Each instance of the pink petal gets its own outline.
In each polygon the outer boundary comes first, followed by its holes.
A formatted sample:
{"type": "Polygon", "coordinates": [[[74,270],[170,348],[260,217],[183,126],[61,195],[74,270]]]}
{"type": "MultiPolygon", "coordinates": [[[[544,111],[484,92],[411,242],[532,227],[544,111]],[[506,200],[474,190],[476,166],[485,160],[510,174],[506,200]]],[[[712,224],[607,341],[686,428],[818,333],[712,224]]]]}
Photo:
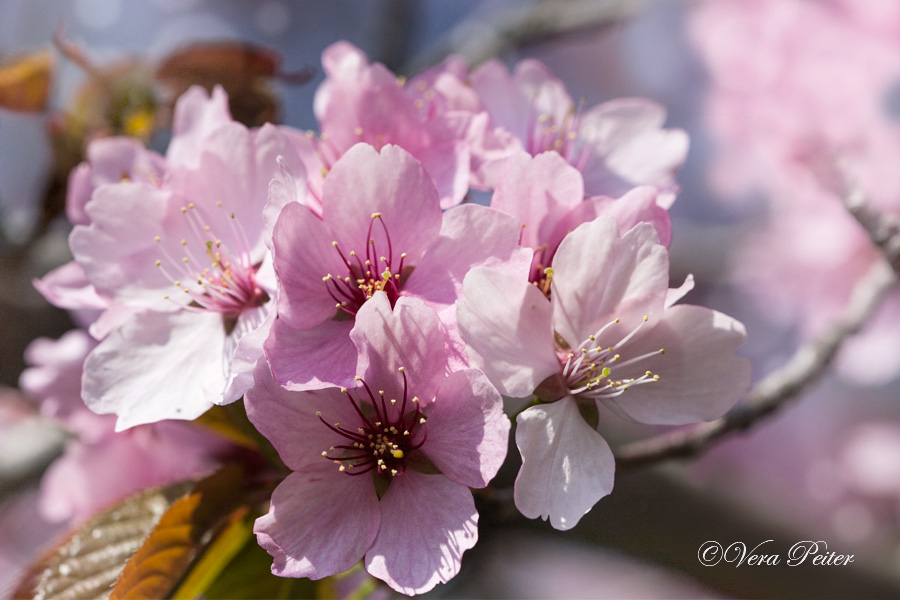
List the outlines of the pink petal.
{"type": "Polygon", "coordinates": [[[661,129],[666,117],[664,108],[652,101],[640,98],[621,98],[598,105],[583,115],[579,133],[584,140],[595,147],[595,153],[584,168],[586,194],[593,195],[619,196],[635,185],[650,184],[662,188],[670,187],[675,172],[684,162],[689,144],[688,136],[684,131],[675,129],[661,129]]]}
{"type": "Polygon", "coordinates": [[[266,206],[263,211],[263,216],[265,224],[265,240],[271,244],[275,224],[284,206],[290,203],[306,204],[307,194],[307,185],[304,165],[295,152],[288,155],[279,155],[276,160],[278,168],[268,186],[266,206]]]}
{"type": "Polygon", "coordinates": [[[212,132],[224,124],[232,122],[228,104],[228,99],[222,87],[216,85],[211,96],[208,96],[206,90],[199,86],[192,86],[189,90],[180,96],[175,107],[172,128],[173,136],[167,150],[166,157],[170,164],[182,166],[195,166],[199,159],[201,147],[212,132]]]}
{"type": "Polygon", "coordinates": [[[467,351],[473,365],[482,369],[501,394],[514,397],[527,397],[547,377],[559,371],[560,366],[554,350],[554,340],[551,325],[551,305],[540,291],[523,277],[497,270],[478,267],[469,272],[464,281],[465,300],[457,303],[457,318],[460,332],[467,345],[467,351]]]}
{"type": "Polygon", "coordinates": [[[506,159],[505,167],[491,200],[491,207],[514,216],[523,228],[521,232],[521,245],[536,249],[545,244],[555,245],[563,238],[553,239],[558,220],[583,202],[584,188],[581,174],[556,152],[546,152],[533,157],[524,152],[520,152],[506,159]]]}
{"type": "Polygon", "coordinates": [[[416,156],[433,182],[439,195],[441,209],[447,209],[457,205],[464,199],[469,187],[471,157],[468,145],[457,139],[450,139],[443,142],[431,144],[417,151],[416,156]]]}
{"type": "Polygon", "coordinates": [[[85,362],[82,395],[91,410],[101,414],[115,413],[119,416],[116,426],[117,432],[137,425],[168,419],[193,420],[211,407],[213,398],[220,397],[226,384],[223,369],[224,328],[219,314],[186,312],[170,313],[147,312],[139,314],[112,333],[92,351],[85,362]]]}
{"type": "Polygon", "coordinates": [[[408,471],[394,479],[381,501],[382,519],[377,538],[366,554],[366,567],[369,573],[385,582],[398,592],[409,595],[426,592],[440,582],[447,582],[458,573],[463,553],[477,542],[477,526],[478,516],[471,493],[466,487],[453,482],[441,475],[427,475],[412,471],[408,471]]]}
{"type": "Polygon", "coordinates": [[[619,238],[615,221],[608,217],[602,217],[580,226],[563,240],[553,260],[552,298],[553,302],[553,328],[574,348],[601,327],[617,318],[627,325],[633,326],[645,316],[653,318],[661,311],[668,286],[668,255],[650,224],[640,224],[619,238]]]}
{"type": "Polygon", "coordinates": [[[747,359],[735,356],[734,352],[746,339],[745,329],[739,321],[713,310],[698,306],[680,305],[666,310],[663,317],[654,328],[619,350],[623,359],[665,349],[665,354],[652,357],[621,370],[613,369],[613,375],[617,380],[641,376],[648,370],[660,376],[660,381],[630,387],[625,393],[609,401],[618,407],[636,421],[651,424],[678,425],[719,418],[744,396],[750,385],[750,364],[747,359]]]}
{"type": "Polygon", "coordinates": [[[499,211],[476,205],[469,204],[457,207],[444,213],[439,237],[432,244],[404,285],[403,293],[423,298],[436,312],[450,306],[462,295],[464,278],[471,269],[480,266],[501,268],[511,273],[520,274],[523,279],[527,278],[531,260],[531,252],[519,246],[518,241],[520,230],[518,223],[511,217],[499,211]]]}
{"type": "Polygon", "coordinates": [[[329,227],[306,207],[297,203],[289,203],[283,209],[275,225],[273,236],[273,263],[281,288],[278,298],[278,309],[279,317],[295,327],[306,328],[321,324],[336,314],[336,301],[329,293],[323,277],[331,273],[336,277],[347,272],[346,267],[332,244],[336,239],[329,227]]]}
{"type": "Polygon", "coordinates": [[[672,234],[671,220],[668,211],[661,207],[658,202],[659,194],[657,188],[650,186],[640,186],[630,190],[620,197],[615,199],[602,196],[588,199],[567,216],[569,230],[575,229],[579,224],[593,220],[602,214],[616,219],[619,231],[626,232],[642,222],[653,224],[661,244],[668,247],[671,242],[672,234]]]}
{"type": "Polygon", "coordinates": [[[434,404],[427,414],[427,440],[422,450],[448,479],[468,487],[479,488],[485,487],[496,474],[506,457],[510,422],[503,412],[502,398],[480,370],[473,369],[451,373],[441,385],[434,404]]]}
{"type": "Polygon", "coordinates": [[[680,300],[688,293],[693,290],[695,285],[693,274],[688,274],[685,278],[684,284],[677,288],[670,288],[667,292],[665,304],[665,308],[669,308],[675,304],[680,300]]]}
{"type": "Polygon", "coordinates": [[[403,398],[403,374],[408,382],[409,397],[417,396],[424,402],[431,402],[444,378],[447,360],[444,344],[444,332],[436,314],[418,299],[401,297],[392,310],[386,294],[378,292],[360,308],[350,335],[359,352],[357,372],[371,387],[383,390],[388,398],[403,398]],[[404,370],[402,375],[398,370],[401,366],[404,370]]]}
{"type": "Polygon", "coordinates": [[[88,309],[102,310],[108,307],[110,302],[98,294],[87,278],[81,265],[74,261],[70,261],[45,275],[43,278],[34,280],[32,285],[52,304],[60,308],[79,310],[88,309]]]}
{"type": "Polygon", "coordinates": [[[296,329],[291,327],[280,318],[274,322],[269,338],[263,344],[266,357],[279,384],[292,390],[318,389],[329,386],[348,386],[356,373],[357,351],[349,336],[354,322],[329,320],[309,329],[296,329]]]}
{"type": "MultiPolygon", "coordinates": [[[[315,415],[318,411],[330,423],[355,423],[360,419],[349,401],[336,387],[304,392],[294,392],[286,390],[277,384],[264,361],[260,361],[254,372],[255,386],[247,391],[245,402],[248,418],[265,437],[270,440],[287,466],[295,471],[325,464],[337,471],[337,467],[320,455],[334,444],[338,436],[315,415]]],[[[341,475],[351,479],[357,478],[341,475]]]]}
{"type": "Polygon", "coordinates": [[[332,44],[325,49],[322,54],[322,66],[328,78],[335,79],[345,79],[352,78],[360,73],[368,64],[368,59],[363,51],[344,40],[332,44]]]}
{"type": "Polygon", "coordinates": [[[491,117],[492,124],[502,128],[520,140],[526,139],[528,134],[528,122],[530,107],[529,99],[525,98],[505,66],[499,60],[493,59],[486,62],[472,72],[471,77],[472,85],[481,99],[491,117]]]}
{"type": "Polygon", "coordinates": [[[68,239],[75,259],[82,267],[88,279],[100,294],[122,301],[129,301],[144,306],[155,306],[163,309],[175,307],[162,298],[173,285],[154,264],[161,255],[160,245],[153,239],[165,231],[172,255],[180,257],[183,253],[179,245],[180,239],[189,235],[189,224],[183,219],[170,219],[176,200],[168,193],[138,182],[103,185],[96,190],[90,203],[86,206],[91,222],[90,226],[76,226],[68,239]]]}
{"type": "Polygon", "coordinates": [[[235,344],[227,386],[222,398],[216,400],[216,404],[228,404],[241,398],[254,384],[253,372],[257,363],[264,359],[263,343],[267,338],[277,315],[271,301],[265,306],[245,310],[239,318],[237,327],[229,336],[235,344]],[[245,330],[238,335],[240,328],[245,330]]]}
{"type": "MultiPolygon", "coordinates": [[[[346,152],[334,166],[325,181],[323,195],[325,221],[335,228],[336,239],[344,246],[344,252],[355,250],[363,256],[373,213],[380,213],[389,235],[395,263],[402,252],[407,254],[406,265],[415,265],[423,253],[440,231],[441,215],[438,195],[432,181],[420,163],[406,151],[396,146],[384,146],[379,153],[371,146],[358,144],[346,152]]],[[[381,223],[375,223],[372,228],[376,248],[380,256],[387,256],[388,245],[381,223]]]]}
{"type": "Polygon", "coordinates": [[[282,577],[303,577],[318,579],[346,571],[359,561],[372,544],[379,530],[379,502],[371,478],[347,476],[329,465],[318,469],[311,469],[290,474],[274,491],[269,512],[255,521],[254,530],[260,544],[274,559],[271,572],[282,577]]]}
{"type": "Polygon", "coordinates": [[[614,458],[608,445],[602,437],[584,421],[573,398],[567,397],[559,401],[529,408],[517,417],[516,443],[522,456],[523,463],[516,480],[514,492],[515,504],[523,515],[529,518],[550,519],[552,526],[559,530],[569,530],[601,499],[612,491],[614,479],[614,458]]]}

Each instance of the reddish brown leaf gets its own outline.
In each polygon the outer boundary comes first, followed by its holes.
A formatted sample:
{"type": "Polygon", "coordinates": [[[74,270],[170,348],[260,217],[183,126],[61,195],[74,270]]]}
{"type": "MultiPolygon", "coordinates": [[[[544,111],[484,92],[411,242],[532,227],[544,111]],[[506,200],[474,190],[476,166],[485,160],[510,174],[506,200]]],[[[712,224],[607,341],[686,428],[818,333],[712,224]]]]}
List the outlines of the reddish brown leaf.
{"type": "Polygon", "coordinates": [[[148,490],[131,497],[94,517],[32,565],[13,594],[13,598],[42,598],[47,600],[73,598],[106,598],[126,563],[137,550],[162,516],[175,500],[190,490],[193,484],[189,482],[148,490]]]}
{"type": "Polygon", "coordinates": [[[202,481],[189,493],[175,501],[159,521],[144,543],[125,567],[110,596],[111,600],[130,598],[161,598],[170,596],[193,563],[201,554],[204,549],[233,518],[231,513],[236,510],[240,512],[242,476],[239,468],[226,467],[214,475],[202,481]]]}
{"type": "Polygon", "coordinates": [[[53,66],[53,56],[50,51],[45,50],[0,65],[0,107],[19,112],[40,112],[45,110],[49,96],[53,66]]]}

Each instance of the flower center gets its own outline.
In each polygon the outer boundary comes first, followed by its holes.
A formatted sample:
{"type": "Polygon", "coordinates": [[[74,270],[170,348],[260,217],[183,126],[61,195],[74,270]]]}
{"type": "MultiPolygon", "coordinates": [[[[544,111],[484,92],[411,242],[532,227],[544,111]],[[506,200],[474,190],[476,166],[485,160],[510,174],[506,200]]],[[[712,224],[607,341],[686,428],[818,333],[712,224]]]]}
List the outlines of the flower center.
{"type": "Polygon", "coordinates": [[[224,211],[214,219],[209,219],[192,203],[180,209],[190,225],[191,235],[181,240],[180,245],[184,255],[178,259],[162,244],[160,235],[154,238],[162,252],[163,257],[154,262],[166,277],[191,300],[185,309],[192,310],[218,312],[231,319],[247,309],[261,306],[269,300],[269,295],[256,284],[256,275],[259,265],[252,262],[250,245],[246,235],[233,213],[225,214],[221,201],[217,203],[216,207],[224,211]],[[222,226],[224,220],[230,232],[233,248],[216,236],[210,223],[218,221],[218,226],[222,226]]]}
{"type": "Polygon", "coordinates": [[[336,309],[354,317],[362,305],[378,291],[384,291],[393,307],[400,296],[401,278],[407,253],[400,253],[395,269],[393,248],[390,235],[379,211],[372,214],[368,230],[365,257],[360,256],[354,249],[346,254],[342,251],[337,241],[333,241],[332,245],[338,253],[346,269],[345,275],[329,273],[322,278],[328,292],[336,302],[336,309]],[[384,233],[384,247],[379,248],[373,235],[373,228],[377,220],[384,233]],[[386,254],[381,254],[378,250],[384,250],[386,254]]]}
{"type": "Polygon", "coordinates": [[[402,399],[386,398],[384,391],[373,392],[367,383],[359,377],[355,378],[362,385],[355,390],[356,396],[345,388],[341,388],[359,418],[349,427],[337,423],[331,424],[324,419],[320,411],[315,415],[327,427],[340,436],[341,442],[322,452],[322,456],[336,464],[339,470],[349,475],[359,475],[373,471],[392,477],[404,473],[412,453],[423,445],[427,439],[426,419],[421,413],[418,397],[409,398],[407,377],[401,366],[399,370],[403,378],[403,390],[402,399]],[[413,442],[419,428],[423,429],[421,440],[413,442]]]}
{"type": "Polygon", "coordinates": [[[586,339],[576,348],[565,356],[566,362],[561,375],[571,395],[602,399],[619,396],[634,386],[659,381],[659,375],[655,375],[649,370],[637,377],[616,378],[616,372],[647,359],[664,354],[664,349],[624,359],[619,352],[642,328],[649,319],[645,316],[638,325],[616,343],[602,348],[596,340],[620,325],[620,320],[616,319],[600,328],[597,332],[586,339]]]}

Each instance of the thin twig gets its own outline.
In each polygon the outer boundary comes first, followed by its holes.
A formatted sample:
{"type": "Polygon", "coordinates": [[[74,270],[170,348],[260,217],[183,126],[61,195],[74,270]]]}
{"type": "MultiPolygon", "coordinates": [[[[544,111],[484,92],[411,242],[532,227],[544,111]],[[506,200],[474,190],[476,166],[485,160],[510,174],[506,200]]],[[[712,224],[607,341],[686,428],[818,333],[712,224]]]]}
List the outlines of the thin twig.
{"type": "Polygon", "coordinates": [[[416,72],[439,62],[449,54],[461,55],[473,66],[526,43],[533,43],[564,34],[595,29],[621,21],[640,12],[646,4],[647,0],[542,0],[524,9],[520,6],[509,7],[479,18],[473,18],[463,21],[400,71],[406,73],[416,72]]]}
{"type": "Polygon", "coordinates": [[[720,419],[624,445],[616,452],[616,465],[619,472],[659,462],[670,458],[691,456],[705,449],[714,441],[730,432],[745,430],[799,396],[800,392],[825,374],[844,341],[862,329],[887,292],[895,287],[900,269],[900,227],[895,219],[880,212],[865,202],[858,188],[845,196],[845,206],[869,234],[872,241],[883,253],[890,267],[880,262],[874,265],[869,272],[857,282],[844,314],[811,341],[801,346],[784,366],[765,377],[753,387],[744,401],[720,419]]]}

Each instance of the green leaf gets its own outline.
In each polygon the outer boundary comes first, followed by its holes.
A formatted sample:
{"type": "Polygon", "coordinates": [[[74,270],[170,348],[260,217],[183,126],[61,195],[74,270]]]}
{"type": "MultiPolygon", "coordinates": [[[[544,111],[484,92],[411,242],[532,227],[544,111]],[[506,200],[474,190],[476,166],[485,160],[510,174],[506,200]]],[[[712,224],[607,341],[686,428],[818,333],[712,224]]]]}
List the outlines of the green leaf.
{"type": "Polygon", "coordinates": [[[256,543],[256,538],[252,536],[237,555],[229,562],[209,588],[205,592],[204,597],[210,600],[222,599],[245,600],[260,598],[269,598],[279,600],[286,600],[318,597],[316,583],[306,579],[282,578],[271,574],[272,557],[256,543]]]}

